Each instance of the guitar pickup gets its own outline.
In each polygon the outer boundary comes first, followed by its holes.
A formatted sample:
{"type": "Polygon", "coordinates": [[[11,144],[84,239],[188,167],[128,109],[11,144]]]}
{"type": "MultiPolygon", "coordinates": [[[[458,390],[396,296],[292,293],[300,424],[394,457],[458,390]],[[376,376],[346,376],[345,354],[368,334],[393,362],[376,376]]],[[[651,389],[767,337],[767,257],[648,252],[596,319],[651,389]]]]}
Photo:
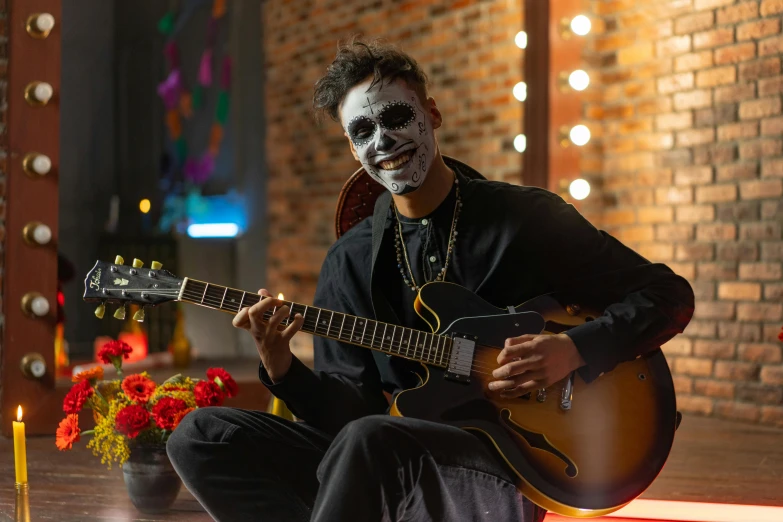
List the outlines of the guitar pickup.
{"type": "Polygon", "coordinates": [[[472,335],[452,333],[452,346],[447,369],[444,376],[447,379],[466,384],[470,383],[470,374],[473,363],[475,348],[477,337],[472,335]]]}

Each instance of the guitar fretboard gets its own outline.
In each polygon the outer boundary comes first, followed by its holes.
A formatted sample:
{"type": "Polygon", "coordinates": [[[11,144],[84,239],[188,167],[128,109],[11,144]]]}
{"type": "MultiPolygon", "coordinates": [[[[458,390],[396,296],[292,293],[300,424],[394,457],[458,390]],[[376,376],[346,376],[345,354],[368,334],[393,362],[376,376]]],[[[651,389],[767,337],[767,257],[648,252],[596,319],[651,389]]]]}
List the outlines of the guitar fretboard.
{"type": "MultiPolygon", "coordinates": [[[[301,330],[317,336],[328,338],[445,368],[448,364],[451,345],[451,341],[449,337],[346,314],[321,308],[284,300],[284,305],[290,308],[289,315],[280,324],[287,325],[293,321],[296,314],[303,315],[303,325],[301,330]]],[[[192,279],[185,278],[179,300],[235,314],[240,310],[258,303],[262,297],[258,294],[230,288],[192,279]]],[[[264,314],[264,319],[268,321],[279,307],[274,307],[264,314]]]]}

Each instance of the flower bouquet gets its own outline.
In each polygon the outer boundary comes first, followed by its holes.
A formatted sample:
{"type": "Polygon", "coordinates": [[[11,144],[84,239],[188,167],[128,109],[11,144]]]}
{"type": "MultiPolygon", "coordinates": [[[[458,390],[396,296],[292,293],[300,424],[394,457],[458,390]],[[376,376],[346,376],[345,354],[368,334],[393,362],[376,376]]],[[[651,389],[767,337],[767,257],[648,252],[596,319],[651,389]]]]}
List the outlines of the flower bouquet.
{"type": "Polygon", "coordinates": [[[97,355],[106,364],[112,363],[117,371],[117,379],[104,380],[103,367],[97,366],[74,375],[72,379],[75,383],[64,399],[63,408],[66,416],[60,423],[56,433],[56,447],[62,451],[69,450],[82,436],[93,435],[87,446],[110,470],[114,461],[123,466],[136,449],[156,448],[163,450],[170,435],[188,413],[200,407],[222,405],[225,397],[234,397],[239,389],[231,375],[222,368],[209,368],[203,380],[176,375],[158,385],[144,372],[123,377],[122,362],[131,353],[131,347],[122,341],[111,341],[104,345],[97,355]],[[79,427],[79,412],[84,408],[92,409],[95,429],[82,431],[79,427]]]}

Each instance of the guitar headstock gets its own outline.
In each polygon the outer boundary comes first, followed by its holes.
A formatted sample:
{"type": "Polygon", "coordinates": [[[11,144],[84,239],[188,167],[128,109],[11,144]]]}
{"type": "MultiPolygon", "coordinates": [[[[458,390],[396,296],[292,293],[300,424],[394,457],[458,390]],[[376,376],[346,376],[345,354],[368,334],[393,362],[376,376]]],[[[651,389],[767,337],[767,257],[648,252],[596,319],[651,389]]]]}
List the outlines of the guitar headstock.
{"type": "Polygon", "coordinates": [[[95,312],[96,316],[103,318],[106,303],[118,303],[122,306],[115,312],[114,318],[125,319],[125,305],[134,304],[142,307],[133,318],[142,322],[144,306],[153,306],[167,302],[176,301],[184,280],[163,269],[159,262],[153,261],[149,268],[144,268],[142,260],[134,259],[132,265],[125,265],[122,256],[117,256],[113,264],[98,260],[85,279],[85,292],[83,297],[85,301],[101,301],[95,312]]]}

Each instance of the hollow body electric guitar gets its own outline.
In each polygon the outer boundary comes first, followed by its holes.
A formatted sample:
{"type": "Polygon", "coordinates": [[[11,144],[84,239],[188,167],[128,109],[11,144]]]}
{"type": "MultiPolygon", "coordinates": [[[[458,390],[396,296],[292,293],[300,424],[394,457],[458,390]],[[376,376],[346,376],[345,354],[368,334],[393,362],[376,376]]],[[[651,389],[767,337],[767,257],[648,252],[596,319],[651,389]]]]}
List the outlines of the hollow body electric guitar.
{"type": "MultiPolygon", "coordinates": [[[[496,308],[465,288],[451,283],[425,284],[416,298],[415,309],[433,330],[426,332],[287,301],[291,314],[282,324],[287,324],[297,312],[304,317],[303,331],[422,363],[420,386],[398,393],[390,413],[456,426],[485,436],[518,477],[519,491],[541,507],[562,515],[580,517],[599,516],[617,510],[641,494],[658,475],[670,451],[676,427],[676,409],[672,378],[661,350],[622,364],[588,384],[576,372],[547,388],[513,399],[501,399],[487,393],[504,339],[525,334],[557,333],[601,315],[582,303],[562,304],[550,295],[541,296],[507,310],[496,308]]],[[[129,267],[118,257],[114,264],[98,261],[86,277],[84,300],[101,302],[95,314],[102,318],[105,302],[121,304],[114,317],[124,317],[125,304],[152,306],[171,301],[188,302],[233,314],[260,301],[260,295],[187,278],[177,278],[155,262],[147,269],[137,260],[129,267]]]]}

